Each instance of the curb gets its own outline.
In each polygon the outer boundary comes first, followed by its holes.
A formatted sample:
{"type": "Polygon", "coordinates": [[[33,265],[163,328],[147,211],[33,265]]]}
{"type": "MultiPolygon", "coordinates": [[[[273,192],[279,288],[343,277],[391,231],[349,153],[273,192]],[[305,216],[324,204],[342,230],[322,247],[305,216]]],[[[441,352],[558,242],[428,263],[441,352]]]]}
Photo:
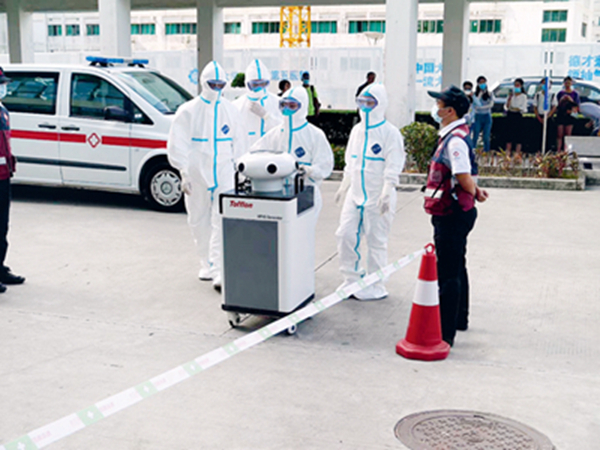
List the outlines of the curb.
{"type": "MultiPolygon", "coordinates": [[[[478,186],[486,188],[526,189],[574,191],[586,190],[586,177],[582,172],[578,179],[552,179],[534,178],[512,177],[486,177],[482,176],[478,177],[478,186]]],[[[400,178],[400,185],[424,185],[426,181],[426,174],[401,173],[400,178]]],[[[337,170],[327,179],[331,181],[341,181],[344,172],[337,170]]]]}

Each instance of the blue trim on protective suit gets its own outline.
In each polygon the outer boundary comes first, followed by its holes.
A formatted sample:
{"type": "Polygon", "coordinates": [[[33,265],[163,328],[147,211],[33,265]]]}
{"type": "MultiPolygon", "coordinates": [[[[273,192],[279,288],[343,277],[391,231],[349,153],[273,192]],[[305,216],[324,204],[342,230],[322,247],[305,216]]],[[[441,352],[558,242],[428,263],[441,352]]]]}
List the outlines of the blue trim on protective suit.
{"type": "Polygon", "coordinates": [[[192,141],[197,142],[207,142],[210,140],[207,138],[192,138],[192,141]]]}

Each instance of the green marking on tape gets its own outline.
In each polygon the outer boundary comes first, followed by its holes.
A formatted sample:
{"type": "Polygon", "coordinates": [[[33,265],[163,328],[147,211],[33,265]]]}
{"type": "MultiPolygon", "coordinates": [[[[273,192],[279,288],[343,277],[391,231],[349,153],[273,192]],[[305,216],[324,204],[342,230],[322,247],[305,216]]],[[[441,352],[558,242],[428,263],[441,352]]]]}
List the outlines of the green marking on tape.
{"type": "Polygon", "coordinates": [[[185,371],[190,375],[194,375],[202,371],[203,370],[202,368],[199,364],[194,361],[182,365],[182,366],[185,371]]]}
{"type": "Polygon", "coordinates": [[[379,270],[376,272],[378,276],[382,281],[385,277],[385,276],[382,271],[383,270],[379,270]]]}
{"type": "Polygon", "coordinates": [[[293,324],[298,324],[301,320],[299,316],[295,313],[293,313],[289,315],[288,318],[293,324]]]}
{"type": "Polygon", "coordinates": [[[272,337],[273,335],[273,333],[266,327],[263,328],[259,330],[259,334],[265,339],[268,339],[272,337]]]}
{"type": "Polygon", "coordinates": [[[342,298],[342,300],[348,297],[348,296],[343,289],[342,290],[336,291],[336,293],[341,300],[342,298]]]}
{"type": "Polygon", "coordinates": [[[240,350],[238,346],[233,343],[230,343],[222,347],[228,353],[228,355],[232,356],[239,352],[240,350]]]}
{"type": "Polygon", "coordinates": [[[367,283],[363,280],[365,279],[362,279],[358,280],[357,284],[362,288],[363,288],[363,289],[367,287],[367,283]]]}
{"type": "Polygon", "coordinates": [[[139,385],[135,388],[138,393],[144,398],[147,398],[153,395],[158,392],[158,391],[154,385],[149,381],[139,385]]]}
{"type": "Polygon", "coordinates": [[[400,269],[401,267],[401,266],[399,261],[397,261],[393,263],[393,267],[396,269],[400,269]]]}
{"type": "Polygon", "coordinates": [[[320,300],[313,302],[314,305],[320,312],[326,309],[326,308],[320,300]]]}
{"type": "Polygon", "coordinates": [[[5,445],[5,450],[38,450],[37,445],[33,442],[29,436],[25,435],[5,445]]]}
{"type": "Polygon", "coordinates": [[[105,417],[96,406],[92,406],[81,411],[77,413],[78,416],[85,425],[89,426],[99,421],[105,417]]]}

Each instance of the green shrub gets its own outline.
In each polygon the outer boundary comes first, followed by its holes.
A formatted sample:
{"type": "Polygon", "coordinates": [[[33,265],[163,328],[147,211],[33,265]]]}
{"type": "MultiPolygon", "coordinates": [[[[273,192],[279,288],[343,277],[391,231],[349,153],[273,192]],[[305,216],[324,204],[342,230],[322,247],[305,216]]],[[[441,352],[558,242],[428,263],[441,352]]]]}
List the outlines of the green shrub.
{"type": "Polygon", "coordinates": [[[560,152],[554,153],[546,153],[545,155],[537,154],[534,161],[534,164],[537,170],[537,176],[543,178],[577,178],[579,173],[579,162],[577,154],[574,152],[570,154],[564,151],[560,152]]]}
{"type": "Polygon", "coordinates": [[[334,170],[343,170],[345,165],[345,147],[343,146],[335,145],[331,144],[332,152],[333,150],[334,160],[334,170]]]}
{"type": "Polygon", "coordinates": [[[231,87],[237,87],[244,88],[245,86],[245,75],[243,72],[239,72],[235,77],[231,83],[231,87]]]}
{"type": "Polygon", "coordinates": [[[436,128],[426,123],[420,122],[413,122],[400,130],[404,138],[405,147],[408,158],[406,168],[407,171],[416,171],[420,173],[427,172],[428,165],[432,155],[435,150],[438,140],[438,136],[436,128]]]}

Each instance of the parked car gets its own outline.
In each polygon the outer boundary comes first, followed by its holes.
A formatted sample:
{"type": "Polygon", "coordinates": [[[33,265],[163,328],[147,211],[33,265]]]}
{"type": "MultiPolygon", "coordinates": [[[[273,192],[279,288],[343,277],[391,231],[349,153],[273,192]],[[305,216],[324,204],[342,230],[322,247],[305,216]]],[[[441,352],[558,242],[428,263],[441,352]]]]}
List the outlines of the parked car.
{"type": "Polygon", "coordinates": [[[182,210],[183,198],[179,173],[169,164],[166,153],[166,143],[173,115],[180,105],[194,97],[174,81],[154,70],[145,67],[146,61],[89,57],[90,66],[8,64],[4,67],[6,75],[11,79],[3,103],[11,113],[11,140],[13,152],[19,162],[14,183],[72,187],[142,194],[153,208],[165,211],[182,210]]]}
{"type": "MultiPolygon", "coordinates": [[[[575,78],[573,87],[579,94],[582,103],[587,102],[592,102],[600,105],[600,85],[595,83],[575,78]]],[[[492,109],[493,112],[503,112],[505,103],[514,85],[514,81],[517,77],[509,78],[495,84],[492,88],[493,94],[495,98],[495,103],[492,109]]],[[[543,76],[538,77],[521,77],[524,82],[524,88],[528,98],[528,112],[534,113],[533,100],[539,84],[543,76]]],[[[563,77],[550,77],[551,81],[551,87],[550,92],[555,95],[562,89],[563,77]]]]}

